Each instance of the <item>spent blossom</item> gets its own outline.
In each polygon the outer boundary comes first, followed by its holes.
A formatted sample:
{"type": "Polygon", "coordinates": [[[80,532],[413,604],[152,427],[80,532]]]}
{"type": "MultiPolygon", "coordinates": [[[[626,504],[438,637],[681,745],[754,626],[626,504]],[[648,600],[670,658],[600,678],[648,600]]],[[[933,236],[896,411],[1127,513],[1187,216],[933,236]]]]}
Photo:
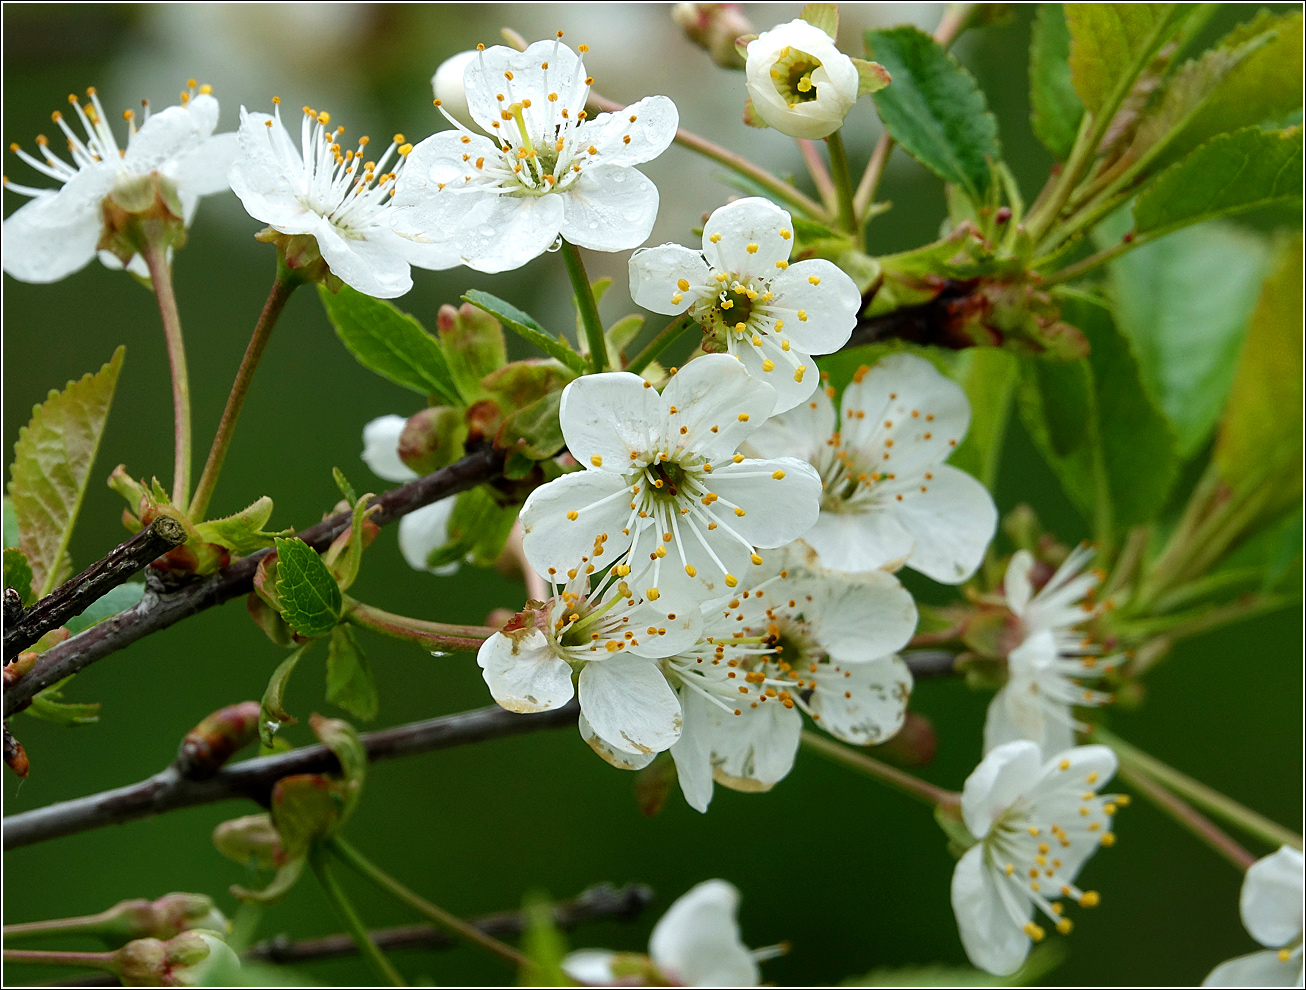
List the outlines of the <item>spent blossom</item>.
{"type": "MultiPolygon", "coordinates": [[[[95,257],[105,233],[102,204],[117,186],[154,174],[174,188],[186,226],[192,221],[201,197],[228,189],[227,171],[236,153],[236,134],[214,134],[220,107],[209,86],[197,86],[193,79],[181,94],[180,104],[152,114],[147,101],[139,118],[133,110],[124,111],[128,132],[125,144],[120,147],[95,88],[88,89],[85,104],[74,94],[68,100],[82,130],[80,135],[58,110],[51,117],[67,141],[68,159],[54,153],[45,135],[36,137],[37,156],[12,143],[9,149],[34,170],[60,184],[56,187],[35,187],[4,180],[4,188],[31,198],[3,221],[3,270],[21,282],[52,283],[81,269],[95,257]]],[[[121,262],[106,250],[99,255],[106,267],[121,268],[121,262]]],[[[145,275],[146,270],[137,257],[129,262],[132,270],[145,275]]]]}
{"type": "Polygon", "coordinates": [[[1257,861],[1247,870],[1240,896],[1240,911],[1244,926],[1252,937],[1267,949],[1229,960],[1217,966],[1205,979],[1203,986],[1303,987],[1303,894],[1304,868],[1302,851],[1284,845],[1277,851],[1257,861]]]}
{"type": "Polygon", "coordinates": [[[688,313],[703,327],[706,337],[741,361],[751,376],[772,386],[778,394],[776,412],[787,411],[810,397],[819,380],[812,355],[835,352],[849,339],[861,307],[861,294],[851,277],[827,259],[812,259],[790,264],[794,226],[788,212],[758,196],[735,201],[714,211],[704,226],[702,252],[671,243],[635,251],[629,264],[632,299],[639,305],[666,316],[688,313]]]}
{"type": "Polygon", "coordinates": [[[802,20],[793,20],[763,33],[748,44],[745,70],[747,89],[754,108],[766,124],[791,137],[810,139],[824,138],[840,128],[846,115],[858,98],[860,83],[859,69],[853,60],[839,51],[831,37],[819,28],[802,20]]]}
{"type": "Polygon", "coordinates": [[[585,108],[591,83],[581,58],[558,39],[536,42],[522,52],[502,46],[479,50],[463,72],[463,86],[469,114],[483,134],[448,116],[457,129],[439,132],[417,145],[398,184],[396,230],[418,243],[443,244],[453,261],[486,273],[516,269],[551,248],[560,236],[581,247],[610,252],[633,249],[647,238],[657,217],[658,188],[633,166],[655,159],[671,144],[679,122],[673,101],[663,96],[648,97],[618,112],[600,114],[591,121],[585,108]]]}

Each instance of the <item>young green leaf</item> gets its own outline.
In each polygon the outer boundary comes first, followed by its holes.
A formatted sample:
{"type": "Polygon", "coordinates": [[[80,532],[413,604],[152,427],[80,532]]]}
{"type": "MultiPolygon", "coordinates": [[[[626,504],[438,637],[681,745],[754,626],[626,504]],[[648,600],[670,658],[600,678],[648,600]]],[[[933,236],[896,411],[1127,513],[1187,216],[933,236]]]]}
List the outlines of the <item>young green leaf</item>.
{"type": "Polygon", "coordinates": [[[108,415],[125,349],[119,346],[111,360],[98,371],[68,384],[62,392],[51,391],[46,402],[34,408],[32,420],[20,430],[14,453],[9,491],[19,530],[19,544],[30,564],[38,598],[48,594],[56,585],[108,415]]]}
{"type": "Polygon", "coordinates": [[[32,593],[32,569],[24,553],[18,547],[5,547],[3,553],[3,581],[5,589],[15,589],[25,606],[35,599],[32,593]]]}
{"type": "Polygon", "coordinates": [[[321,743],[331,750],[341,764],[343,789],[344,801],[340,824],[344,823],[355,808],[365,780],[368,761],[366,750],[356,729],[345,720],[325,718],[315,714],[310,719],[311,727],[321,743]]]}
{"type": "Polygon", "coordinates": [[[234,898],[242,902],[270,906],[279,902],[295,884],[302,873],[306,860],[302,855],[297,858],[289,860],[279,868],[272,881],[262,891],[257,891],[233,884],[230,888],[230,892],[234,898]]]}
{"type": "Polygon", "coordinates": [[[501,324],[494,316],[464,302],[461,307],[441,306],[437,318],[437,329],[451,375],[464,402],[470,404],[484,397],[482,379],[507,363],[506,344],[501,324]]]}
{"type": "Polygon", "coordinates": [[[317,553],[296,537],[275,539],[278,560],[276,590],[283,617],[296,632],[309,637],[319,637],[327,635],[339,621],[342,605],[341,592],[330,572],[317,553]]]}
{"type": "Polygon", "coordinates": [[[100,703],[65,703],[61,701],[63,689],[73,677],[70,675],[38,693],[31,700],[31,705],[25,710],[29,715],[59,724],[72,727],[90,724],[98,721],[98,712],[101,707],[100,703]]]}
{"type": "Polygon", "coordinates": [[[265,495],[243,510],[230,516],[196,524],[194,528],[204,542],[215,544],[238,554],[244,554],[273,545],[277,537],[286,535],[291,531],[267,532],[263,530],[273,511],[273,500],[265,495]]]}
{"type": "Polygon", "coordinates": [[[496,446],[506,450],[519,450],[537,461],[557,454],[565,444],[559,418],[561,391],[554,391],[547,394],[510,414],[505,420],[495,439],[496,446]]]}
{"type": "Polygon", "coordinates": [[[285,691],[290,677],[298,662],[311,646],[311,642],[303,644],[281,662],[270,679],[260,703],[259,734],[261,743],[268,748],[273,746],[276,732],[283,726],[296,724],[298,720],[286,710],[284,704],[285,691]]]}
{"type": "Polygon", "coordinates": [[[146,590],[144,582],[130,581],[109,590],[78,615],[63,624],[73,634],[78,633],[138,604],[143,598],[146,590]]]}
{"type": "Polygon", "coordinates": [[[342,798],[334,781],[322,774],[297,774],[281,778],[273,787],[270,805],[272,817],[280,838],[286,859],[301,859],[306,855],[314,842],[334,834],[342,823],[342,798]]]}
{"type": "Polygon", "coordinates": [[[353,505],[357,502],[357,496],[355,490],[341,470],[337,467],[332,467],[332,476],[342,496],[348,504],[353,505]]]}
{"type": "Polygon", "coordinates": [[[975,80],[959,62],[928,35],[911,26],[866,32],[867,54],[882,64],[894,82],[873,96],[885,129],[905,150],[942,179],[962,187],[973,200],[982,200],[991,180],[990,161],[1000,161],[997,125],[975,80]]]}
{"type": "Polygon", "coordinates": [[[556,924],[551,905],[546,895],[534,891],[524,898],[523,909],[526,923],[522,938],[522,949],[528,960],[518,977],[521,986],[569,986],[574,983],[563,970],[562,961],[567,951],[566,939],[556,924]]]}
{"type": "Polygon", "coordinates": [[[498,318],[504,325],[547,354],[565,365],[578,375],[586,371],[586,363],[584,359],[566,340],[550,334],[532,317],[509,303],[489,293],[478,290],[469,290],[462,298],[467,302],[498,318]]]}
{"type": "Polygon", "coordinates": [[[3,547],[7,548],[19,546],[19,531],[16,512],[12,502],[8,496],[4,496],[2,501],[3,511],[3,547]]]}
{"type": "Polygon", "coordinates": [[[948,373],[964,388],[971,405],[971,423],[965,438],[949,459],[950,464],[973,475],[992,491],[996,479],[1019,369],[1017,359],[1011,353],[995,348],[970,348],[959,352],[948,373]]]}
{"type": "Polygon", "coordinates": [[[450,541],[464,543],[469,562],[477,566],[486,567],[492,566],[501,554],[517,516],[518,506],[513,505],[505,506],[499,504],[486,486],[479,486],[459,495],[449,522],[450,541]]]}
{"type": "Polygon", "coordinates": [[[368,659],[359,646],[351,629],[342,623],[332,630],[327,661],[326,690],[327,700],[360,719],[369,721],[375,718],[379,709],[379,698],[374,677],[368,659]]]}
{"type": "Polygon", "coordinates": [[[1031,122],[1035,135],[1057,158],[1064,161],[1068,157],[1075,140],[1084,111],[1084,106],[1073,85],[1069,63],[1070,49],[1070,36],[1062,3],[1041,3],[1032,25],[1029,73],[1031,122]]]}
{"type": "Polygon", "coordinates": [[[1074,88],[1087,110],[1094,114],[1114,110],[1153,55],[1192,12],[1188,5],[1173,3],[1076,3],[1063,5],[1070,36],[1069,64],[1074,88]]]}
{"type": "Polygon", "coordinates": [[[440,344],[411,316],[400,311],[390,302],[370,297],[345,285],[335,294],[322,286],[319,294],[331,322],[344,345],[363,366],[401,386],[425,396],[434,394],[452,404],[460,401],[440,344]]]}

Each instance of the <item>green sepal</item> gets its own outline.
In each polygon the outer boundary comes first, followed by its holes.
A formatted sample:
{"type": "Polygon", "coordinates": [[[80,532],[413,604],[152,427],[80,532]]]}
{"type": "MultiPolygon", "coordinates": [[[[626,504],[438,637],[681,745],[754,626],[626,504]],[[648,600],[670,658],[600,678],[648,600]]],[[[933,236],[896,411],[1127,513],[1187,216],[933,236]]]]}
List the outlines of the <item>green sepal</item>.
{"type": "Polygon", "coordinates": [[[553,456],[563,449],[565,443],[559,419],[561,391],[555,391],[548,394],[511,414],[506,418],[495,439],[496,448],[522,453],[536,461],[553,456]]]}
{"type": "Polygon", "coordinates": [[[757,110],[755,105],[750,97],[745,99],[742,115],[742,121],[748,126],[759,129],[766,129],[771,126],[765,121],[757,110]]]}
{"type": "Polygon", "coordinates": [[[949,850],[957,859],[967,850],[976,844],[978,840],[967,829],[961,817],[960,806],[953,804],[938,804],[934,810],[934,819],[949,840],[949,850]]]}
{"type": "Polygon", "coordinates": [[[344,720],[327,718],[314,714],[310,719],[311,727],[321,743],[331,750],[341,764],[342,777],[335,792],[344,798],[339,825],[343,826],[356,807],[365,780],[368,763],[366,750],[356,729],[344,720]]]}
{"type": "Polygon", "coordinates": [[[243,903],[249,903],[270,906],[279,903],[295,884],[302,873],[306,860],[304,855],[286,862],[279,868],[272,881],[262,891],[254,891],[239,885],[232,885],[229,889],[232,896],[243,903]]]}
{"type": "Polygon", "coordinates": [[[858,71],[859,75],[858,97],[875,93],[889,85],[892,81],[891,73],[877,62],[856,58],[850,59],[858,71]]]}
{"type": "Polygon", "coordinates": [[[800,15],[801,19],[826,33],[833,41],[837,41],[839,14],[837,5],[833,3],[812,2],[805,5],[800,15]]]}

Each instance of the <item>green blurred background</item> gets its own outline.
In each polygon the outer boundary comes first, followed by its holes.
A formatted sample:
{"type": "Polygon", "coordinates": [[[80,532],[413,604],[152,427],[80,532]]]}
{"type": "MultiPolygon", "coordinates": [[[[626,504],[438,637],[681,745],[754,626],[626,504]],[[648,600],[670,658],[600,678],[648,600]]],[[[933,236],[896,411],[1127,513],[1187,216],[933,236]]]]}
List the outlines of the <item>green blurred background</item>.
{"type": "MultiPolygon", "coordinates": [[[[768,795],[718,791],[709,815],[697,815],[676,794],[657,818],[642,817],[632,794],[633,779],[599,760],[567,729],[376,765],[347,836],[368,855],[434,901],[465,915],[514,907],[531,888],[566,897],[599,880],[647,882],[658,895],[639,923],[591,923],[574,933],[571,944],[642,951],[653,922],[676,896],[706,877],[726,877],[743,890],[742,929],[750,945],[792,942],[792,954],[765,966],[766,979],[782,984],[837,982],[879,968],[964,960],[947,897],[953,862],[927,808],[802,752],[792,775],[768,795]]],[[[70,93],[96,84],[107,107],[171,103],[189,75],[216,87],[224,130],[235,128],[239,104],[265,109],[271,96],[328,109],[354,133],[404,131],[413,140],[439,128],[428,80],[440,60],[512,26],[533,38],[560,28],[593,48],[586,60],[602,91],[618,100],[665,92],[678,102],[684,124],[782,171],[801,168],[791,141],[739,123],[743,76],[718,70],[673,29],[666,5],[4,5],[4,139],[29,145],[70,93]]],[[[281,655],[235,602],[177,625],[91,667],[70,686],[68,700],[103,702],[99,723],[72,730],[19,715],[12,727],[31,757],[30,780],[3,779],[6,815],[138,780],[171,762],[181,736],[214,707],[259,696],[281,655]]],[[[9,451],[33,404],[128,346],[125,369],[71,553],[80,568],[122,539],[121,500],[100,482],[120,462],[137,477],[171,472],[171,412],[164,347],[153,297],[129,278],[94,265],[55,286],[28,286],[4,278],[4,449],[9,451]]],[[[1108,715],[1114,729],[1133,743],[1293,828],[1301,827],[1301,616],[1284,611],[1185,643],[1150,676],[1145,706],[1108,715]]],[[[292,299],[259,371],[212,508],[220,515],[272,494],[275,526],[308,526],[338,499],[330,468],[340,466],[360,489],[385,487],[359,461],[361,426],[377,414],[416,412],[415,397],[360,368],[338,343],[311,291],[292,299]]],[[[1254,947],[1237,919],[1238,873],[1147,805],[1136,801],[1118,822],[1119,845],[1094,858],[1083,881],[1104,894],[1100,910],[1079,913],[1052,983],[1125,985],[1197,983],[1216,962],[1254,947]]],[[[5,922],[97,911],[123,898],[186,890],[208,892],[234,912],[227,886],[255,879],[214,851],[208,835],[216,823],[256,809],[229,802],[17,850],[4,857],[5,922]]],[[[189,352],[198,462],[205,450],[273,273],[273,249],[252,239],[258,227],[228,194],[205,201],[175,270],[189,352]]],[[[408,570],[388,528],[370,551],[353,594],[394,611],[452,622],[481,622],[490,608],[519,606],[522,587],[487,571],[440,578],[408,570]]],[[[1019,5],[1011,22],[970,33],[957,48],[997,111],[1006,159],[1031,197],[1051,162],[1028,128],[1026,56],[1031,8],[1019,5]]],[[[417,649],[362,634],[381,686],[383,726],[483,706],[491,701],[470,655],[433,659],[417,649]]],[[[572,321],[562,261],[549,254],[509,276],[415,272],[416,288],[400,304],[432,326],[438,306],[477,286],[504,296],[557,328],[572,321]]],[[[923,776],[956,788],[978,761],[985,697],[952,682],[920,684],[912,704],[938,727],[939,757],[923,776]]],[[[895,209],[871,227],[872,253],[900,250],[933,238],[945,213],[940,184],[899,152],[881,188],[895,209]]],[[[663,193],[654,242],[689,239],[689,227],[730,195],[709,166],[676,147],[646,169],[663,193]]],[[[1088,534],[1014,423],[996,493],[1002,511],[1027,500],[1067,543],[1088,534]]],[[[515,979],[498,961],[465,950],[396,956],[405,973],[443,984],[491,984],[515,979]]],[[[264,916],[259,934],[319,935],[340,927],[310,879],[264,916]]],[[[854,54],[861,28],[909,20],[932,30],[941,4],[844,4],[843,45],[854,54]]],[[[293,712],[331,711],[323,700],[322,649],[298,669],[288,697],[293,712]]],[[[349,877],[349,890],[371,926],[412,920],[349,877]]],[[[626,310],[625,256],[591,256],[591,274],[616,276],[604,313],[626,310]]],[[[850,154],[860,168],[879,131],[866,100],[850,120],[850,154]]],[[[348,960],[302,967],[304,976],[327,983],[370,983],[365,966],[348,960]]],[[[759,29],[798,15],[799,4],[745,5],[759,29]]],[[[35,981],[48,973],[8,966],[7,981],[35,981]]],[[[1246,5],[1221,15],[1213,34],[1254,11],[1246,5]]]]}

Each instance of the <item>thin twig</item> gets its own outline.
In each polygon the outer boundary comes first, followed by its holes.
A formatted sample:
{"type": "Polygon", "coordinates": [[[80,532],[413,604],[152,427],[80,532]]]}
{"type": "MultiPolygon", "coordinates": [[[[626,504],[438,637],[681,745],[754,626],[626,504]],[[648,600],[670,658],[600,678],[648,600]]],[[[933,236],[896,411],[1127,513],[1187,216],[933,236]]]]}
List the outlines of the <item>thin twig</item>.
{"type": "MultiPolygon", "coordinates": [[[[252,581],[260,561],[271,551],[265,550],[249,555],[210,577],[199,579],[168,593],[149,590],[139,604],[49,649],[38,658],[32,669],[4,691],[4,718],[23,708],[37,692],[152,633],[157,632],[184,618],[252,591],[252,581]]],[[[453,464],[379,496],[370,503],[381,508],[368,518],[377,525],[388,524],[419,508],[498,476],[502,466],[502,453],[485,446],[453,464]]],[[[352,513],[343,511],[301,532],[298,536],[315,549],[322,550],[351,523],[352,513]]]]}
{"type": "MultiPolygon", "coordinates": [[[[3,845],[6,850],[101,827],[131,821],[182,808],[244,797],[266,806],[272,786],[283,777],[294,774],[339,772],[339,761],[325,746],[313,745],[281,754],[242,761],[224,768],[203,782],[184,779],[175,764],[138,783],[7,817],[3,824],[3,845]]],[[[574,703],[552,711],[527,715],[512,713],[494,706],[364,734],[361,739],[371,762],[575,724],[578,708],[574,703]]]]}
{"type": "Polygon", "coordinates": [[[801,735],[801,745],[813,750],[829,759],[881,781],[932,806],[946,805],[951,806],[959,803],[960,795],[937,786],[871,757],[862,752],[812,731],[804,729],[801,735]]]}
{"type": "Polygon", "coordinates": [[[107,592],[123,583],[158,557],[184,542],[187,536],[182,525],[170,516],[160,516],[151,525],[112,550],[105,556],[25,610],[14,621],[6,623],[3,638],[3,655],[6,663],[47,633],[79,614],[107,592]]]}

